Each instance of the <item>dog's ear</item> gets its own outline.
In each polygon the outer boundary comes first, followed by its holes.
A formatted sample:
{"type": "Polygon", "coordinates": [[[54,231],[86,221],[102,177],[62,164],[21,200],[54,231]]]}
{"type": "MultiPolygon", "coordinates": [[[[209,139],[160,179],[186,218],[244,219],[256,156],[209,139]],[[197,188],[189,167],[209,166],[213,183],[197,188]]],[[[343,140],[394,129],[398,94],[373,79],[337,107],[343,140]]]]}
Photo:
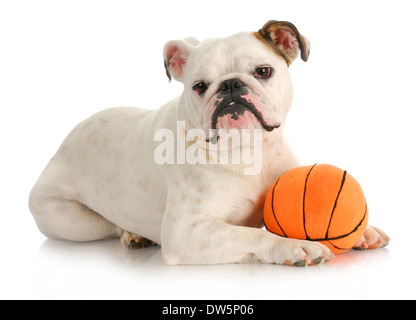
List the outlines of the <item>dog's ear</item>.
{"type": "Polygon", "coordinates": [[[292,23],[284,21],[278,21],[272,20],[268,22],[255,34],[257,38],[272,48],[277,53],[283,57],[289,65],[296,59],[300,52],[303,61],[307,61],[309,56],[310,48],[310,44],[306,37],[302,36],[297,29],[292,23]]]}
{"type": "Polygon", "coordinates": [[[167,76],[170,81],[172,77],[178,81],[183,82],[183,70],[186,64],[188,57],[191,52],[200,42],[194,38],[188,38],[183,40],[177,40],[169,41],[165,46],[163,51],[164,61],[167,76]]]}

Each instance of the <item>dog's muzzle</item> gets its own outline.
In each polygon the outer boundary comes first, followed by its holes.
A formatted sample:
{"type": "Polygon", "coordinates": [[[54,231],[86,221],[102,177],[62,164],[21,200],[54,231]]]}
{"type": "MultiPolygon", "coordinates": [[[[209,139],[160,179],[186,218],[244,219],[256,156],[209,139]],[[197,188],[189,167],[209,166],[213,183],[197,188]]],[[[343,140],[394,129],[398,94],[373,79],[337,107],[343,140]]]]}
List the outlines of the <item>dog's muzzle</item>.
{"type": "MultiPolygon", "coordinates": [[[[255,105],[242,97],[249,95],[249,91],[245,83],[244,83],[238,79],[231,79],[225,81],[221,84],[217,93],[218,100],[215,104],[215,110],[212,115],[211,122],[211,129],[216,130],[218,119],[228,114],[231,114],[231,118],[237,121],[246,111],[251,112],[259,121],[265,130],[270,132],[280,127],[280,124],[271,125],[267,124],[261,112],[257,109],[255,105]]],[[[207,139],[207,142],[211,141],[212,143],[216,143],[219,135],[216,135],[210,139],[207,139]]]]}

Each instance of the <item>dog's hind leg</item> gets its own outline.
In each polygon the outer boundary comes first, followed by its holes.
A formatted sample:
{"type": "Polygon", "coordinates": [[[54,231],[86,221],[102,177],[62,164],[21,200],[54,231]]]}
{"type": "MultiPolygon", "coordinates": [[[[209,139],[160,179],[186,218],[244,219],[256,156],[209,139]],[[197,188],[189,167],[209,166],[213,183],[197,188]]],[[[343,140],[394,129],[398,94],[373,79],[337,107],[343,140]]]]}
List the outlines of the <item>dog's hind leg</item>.
{"type": "Polygon", "coordinates": [[[39,229],[48,238],[61,240],[84,241],[90,241],[120,237],[122,232],[121,229],[97,213],[80,202],[75,199],[76,191],[70,188],[62,186],[43,184],[36,184],[31,192],[29,202],[29,207],[39,229]]]}

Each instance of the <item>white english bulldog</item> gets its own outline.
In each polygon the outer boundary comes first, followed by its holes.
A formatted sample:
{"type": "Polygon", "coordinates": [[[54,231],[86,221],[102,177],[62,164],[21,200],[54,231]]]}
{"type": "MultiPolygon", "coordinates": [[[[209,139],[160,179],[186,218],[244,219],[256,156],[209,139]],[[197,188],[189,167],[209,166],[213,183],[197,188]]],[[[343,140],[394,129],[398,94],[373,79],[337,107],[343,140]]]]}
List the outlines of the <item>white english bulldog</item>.
{"type": "MultiPolygon", "coordinates": [[[[270,21],[259,32],[244,32],[222,39],[210,39],[201,43],[193,38],[168,42],[163,51],[167,75],[183,83],[184,91],[181,97],[154,111],[135,108],[115,108],[103,111],[80,123],[64,141],[39,178],[30,195],[29,206],[39,228],[44,235],[52,239],[88,241],[119,237],[124,245],[135,249],[160,243],[164,261],[169,265],[186,264],[212,264],[252,262],[283,264],[298,266],[322,264],[334,257],[331,251],[321,243],[280,237],[263,229],[263,206],[267,192],[275,179],[284,172],[300,165],[282,134],[286,116],[291,106],[293,91],[288,68],[300,53],[302,60],[308,61],[310,44],[290,22],[270,21]]],[[[368,227],[355,249],[371,249],[386,246],[390,240],[384,232],[374,227],[368,227]]]]}

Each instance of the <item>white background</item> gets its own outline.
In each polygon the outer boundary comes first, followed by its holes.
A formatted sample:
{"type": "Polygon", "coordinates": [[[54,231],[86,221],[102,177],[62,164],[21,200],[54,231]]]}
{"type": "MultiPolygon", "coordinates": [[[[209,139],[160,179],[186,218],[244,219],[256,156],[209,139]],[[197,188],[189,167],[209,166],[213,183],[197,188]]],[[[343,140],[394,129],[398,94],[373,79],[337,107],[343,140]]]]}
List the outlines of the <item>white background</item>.
{"type": "Polygon", "coordinates": [[[332,298],[337,299],[416,298],[415,256],[413,242],[416,219],[415,204],[415,82],[416,27],[413,1],[286,1],[215,1],[123,1],[16,1],[0,1],[0,138],[1,154],[0,198],[0,298],[39,298],[224,299],[332,298]],[[181,93],[181,84],[169,83],[163,68],[162,47],[168,40],[194,36],[200,39],[227,36],[240,31],[256,31],[270,19],[292,21],[311,42],[311,56],[307,64],[300,60],[290,67],[295,89],[295,99],[287,121],[286,136],[304,164],[331,163],[347,170],[362,184],[370,209],[370,223],[385,229],[393,240],[388,248],[370,252],[349,252],[320,267],[298,268],[270,265],[179,266],[169,267],[163,264],[159,247],[136,251],[123,249],[117,240],[82,244],[46,240],[37,229],[27,206],[29,192],[42,170],[70,130],[81,120],[102,109],[115,106],[137,106],[155,109],[181,93]]]}

